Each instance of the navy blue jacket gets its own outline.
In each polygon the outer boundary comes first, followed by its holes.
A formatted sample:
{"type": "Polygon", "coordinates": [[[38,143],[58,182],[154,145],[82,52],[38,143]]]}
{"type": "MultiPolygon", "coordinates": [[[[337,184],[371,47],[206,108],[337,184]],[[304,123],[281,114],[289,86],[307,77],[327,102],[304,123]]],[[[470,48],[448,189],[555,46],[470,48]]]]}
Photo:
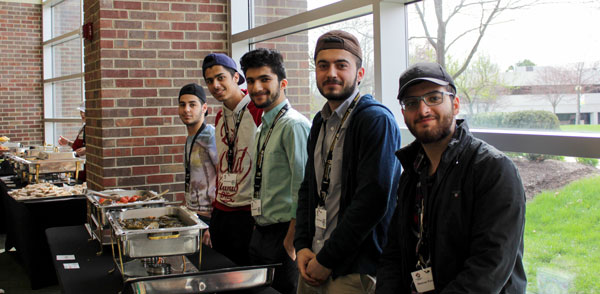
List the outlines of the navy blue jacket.
{"type": "MultiPolygon", "coordinates": [[[[391,111],[368,95],[363,95],[351,115],[344,141],[343,150],[342,188],[337,226],[316,257],[320,264],[331,269],[333,278],[353,273],[375,275],[377,262],[387,239],[386,235],[396,203],[396,193],[401,167],[399,160],[394,156],[394,151],[400,148],[400,131],[391,111]]],[[[314,118],[307,145],[308,155],[304,179],[299,191],[294,246],[297,251],[307,248],[312,249],[312,242],[315,231],[315,209],[319,202],[317,182],[314,165],[314,152],[323,120],[320,112],[314,118]]]]}

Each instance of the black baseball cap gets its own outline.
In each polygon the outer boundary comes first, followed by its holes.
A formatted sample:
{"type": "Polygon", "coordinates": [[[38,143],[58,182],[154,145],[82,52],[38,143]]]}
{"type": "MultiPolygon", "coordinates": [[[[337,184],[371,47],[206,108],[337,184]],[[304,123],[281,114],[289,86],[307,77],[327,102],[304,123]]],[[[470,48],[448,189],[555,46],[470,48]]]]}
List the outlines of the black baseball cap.
{"type": "Polygon", "coordinates": [[[445,70],[442,66],[437,63],[418,63],[411,66],[402,73],[399,80],[399,90],[397,98],[399,100],[403,97],[403,93],[411,86],[422,81],[428,81],[441,86],[446,86],[450,85],[456,93],[456,87],[452,78],[445,70]]]}
{"type": "Polygon", "coordinates": [[[244,84],[245,80],[244,76],[237,70],[237,66],[234,60],[225,54],[219,53],[211,53],[206,56],[203,61],[202,70],[204,76],[206,69],[207,69],[215,65],[219,65],[235,70],[239,75],[238,85],[244,84]]]}
{"type": "Polygon", "coordinates": [[[195,83],[191,83],[182,87],[179,93],[179,95],[178,99],[180,99],[182,95],[189,94],[190,94],[194,95],[198,97],[202,103],[206,103],[206,96],[202,86],[199,85],[195,83]]]}

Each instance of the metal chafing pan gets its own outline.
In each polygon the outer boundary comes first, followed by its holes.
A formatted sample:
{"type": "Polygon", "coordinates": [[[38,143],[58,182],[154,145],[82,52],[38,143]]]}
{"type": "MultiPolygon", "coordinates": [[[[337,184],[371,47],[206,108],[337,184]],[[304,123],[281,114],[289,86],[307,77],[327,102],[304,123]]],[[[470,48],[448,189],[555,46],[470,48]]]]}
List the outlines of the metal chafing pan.
{"type": "Polygon", "coordinates": [[[162,207],[130,209],[119,211],[109,211],[107,214],[108,220],[112,227],[114,236],[119,247],[119,253],[131,258],[135,258],[192,254],[200,250],[201,242],[201,238],[200,231],[209,227],[205,223],[198,218],[194,213],[183,207],[177,206],[166,206],[162,207]],[[166,228],[139,230],[130,230],[123,228],[119,220],[136,218],[153,217],[159,217],[165,215],[176,215],[185,225],[184,227],[166,228]]]}
{"type": "MultiPolygon", "coordinates": [[[[111,245],[111,229],[106,215],[108,211],[147,207],[161,207],[170,204],[178,204],[181,202],[170,202],[164,198],[160,198],[146,201],[140,200],[130,203],[114,203],[106,205],[101,205],[99,201],[102,197],[95,196],[92,191],[88,191],[87,196],[87,211],[88,223],[91,231],[92,237],[98,240],[103,245],[111,245]]],[[[152,195],[157,195],[154,191],[132,190],[106,190],[101,192],[110,195],[117,195],[121,197],[126,196],[141,195],[145,193],[148,193],[152,195]]]]}
{"type": "Polygon", "coordinates": [[[190,274],[185,274],[162,276],[146,277],[127,280],[124,293],[133,293],[137,294],[146,293],[150,294],[175,293],[180,293],[185,294],[190,293],[215,293],[236,290],[241,290],[268,286],[272,283],[274,274],[274,265],[269,265],[265,266],[260,266],[233,268],[206,271],[190,274]]]}

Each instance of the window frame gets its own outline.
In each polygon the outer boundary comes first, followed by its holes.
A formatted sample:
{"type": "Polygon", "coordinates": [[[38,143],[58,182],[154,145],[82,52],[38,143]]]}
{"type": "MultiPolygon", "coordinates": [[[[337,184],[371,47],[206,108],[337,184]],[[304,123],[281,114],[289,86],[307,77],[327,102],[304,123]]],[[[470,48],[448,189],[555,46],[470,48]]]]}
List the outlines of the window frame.
{"type": "MultiPolygon", "coordinates": [[[[375,86],[374,97],[392,110],[401,129],[404,146],[415,139],[405,126],[400,106],[396,100],[398,75],[408,67],[407,9],[405,5],[420,1],[398,0],[344,0],[256,27],[249,27],[253,19],[250,13],[253,6],[252,0],[247,1],[249,6],[233,5],[233,0],[229,0],[229,19],[231,26],[230,39],[231,56],[238,62],[242,55],[250,50],[252,44],[273,38],[369,14],[373,15],[374,57],[374,70],[375,86]]],[[[547,154],[580,157],[600,158],[600,133],[555,132],[485,129],[471,129],[472,133],[503,151],[547,154]]]]}
{"type": "Polygon", "coordinates": [[[43,74],[42,78],[43,90],[43,115],[44,135],[43,142],[52,144],[57,141],[60,134],[56,134],[56,129],[57,123],[72,123],[81,122],[81,117],[65,117],[59,116],[54,113],[54,107],[56,100],[54,96],[54,88],[57,83],[74,80],[80,80],[81,86],[81,102],[84,102],[85,93],[84,66],[84,49],[82,33],[83,17],[83,1],[79,0],[80,4],[79,8],[80,22],[78,28],[60,35],[52,37],[53,23],[61,19],[55,20],[52,13],[55,6],[56,7],[67,0],[47,0],[42,2],[42,33],[43,63],[43,74]],[[81,64],[79,72],[72,74],[57,76],[54,75],[54,66],[55,62],[53,52],[55,47],[75,39],[79,39],[79,43],[81,55],[81,64]]]}

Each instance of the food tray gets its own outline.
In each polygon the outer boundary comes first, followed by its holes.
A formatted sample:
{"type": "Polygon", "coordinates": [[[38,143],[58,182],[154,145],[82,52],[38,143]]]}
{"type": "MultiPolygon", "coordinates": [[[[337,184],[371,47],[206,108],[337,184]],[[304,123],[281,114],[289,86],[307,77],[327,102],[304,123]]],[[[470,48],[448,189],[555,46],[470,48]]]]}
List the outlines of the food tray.
{"type": "Polygon", "coordinates": [[[272,283],[274,275],[274,266],[257,266],[251,267],[233,268],[199,272],[200,273],[137,278],[126,281],[125,288],[133,293],[139,294],[144,293],[153,294],[182,293],[186,294],[199,293],[214,293],[255,288],[268,286],[272,283]]]}
{"type": "MultiPolygon", "coordinates": [[[[180,203],[178,202],[169,202],[165,199],[161,198],[145,201],[138,201],[126,204],[122,203],[116,203],[105,205],[101,205],[99,201],[102,197],[95,196],[92,191],[89,191],[86,196],[88,200],[87,203],[87,209],[88,223],[92,232],[92,237],[98,240],[103,245],[107,245],[111,244],[111,232],[110,225],[106,216],[106,212],[110,211],[135,208],[150,207],[160,207],[169,204],[180,203]]],[[[110,195],[129,196],[140,195],[146,191],[140,190],[106,190],[101,192],[110,195]]],[[[152,191],[147,191],[151,194],[156,195],[156,193],[152,191]]]]}
{"type": "Polygon", "coordinates": [[[113,230],[113,234],[120,246],[119,252],[127,257],[134,258],[179,255],[192,254],[199,251],[201,244],[200,231],[209,227],[192,212],[185,208],[180,206],[166,206],[162,207],[130,209],[119,211],[110,211],[106,214],[113,230]],[[140,230],[129,230],[122,227],[119,220],[124,219],[151,217],[159,217],[165,215],[176,215],[185,225],[184,227],[164,228],[140,230]]]}
{"type": "Polygon", "coordinates": [[[44,151],[46,152],[41,152],[38,154],[38,158],[44,160],[57,160],[74,159],[75,157],[75,153],[71,151],[69,152],[50,152],[44,151]]]}

